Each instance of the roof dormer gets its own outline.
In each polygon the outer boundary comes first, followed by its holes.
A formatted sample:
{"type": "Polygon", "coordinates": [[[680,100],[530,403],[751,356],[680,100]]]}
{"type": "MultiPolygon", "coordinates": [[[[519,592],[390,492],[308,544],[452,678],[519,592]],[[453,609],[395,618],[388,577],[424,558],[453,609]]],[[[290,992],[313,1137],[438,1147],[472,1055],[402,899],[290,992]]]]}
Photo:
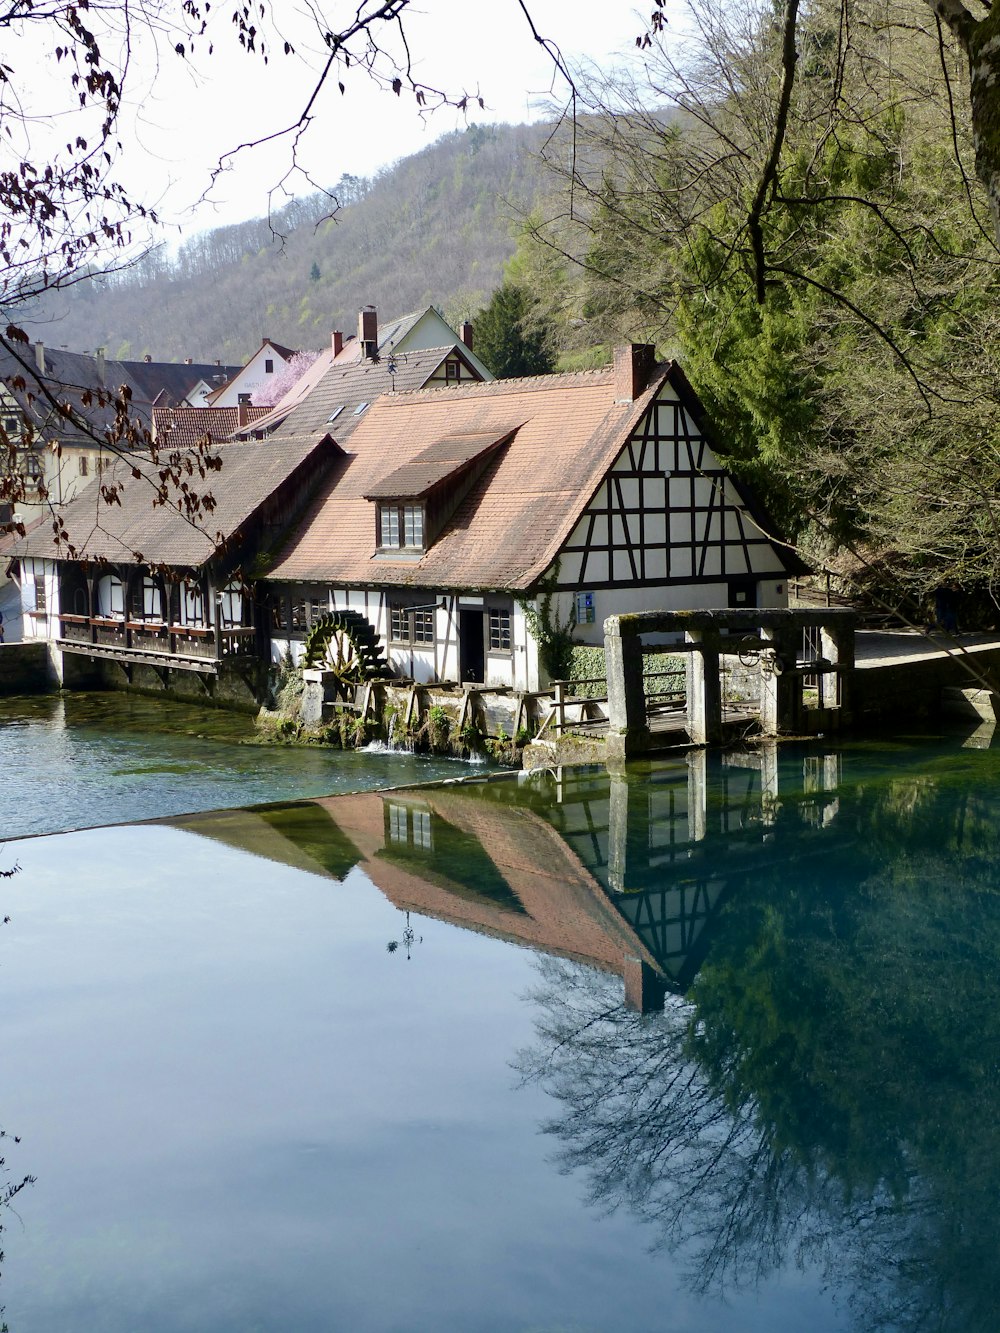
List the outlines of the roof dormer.
{"type": "Polygon", "coordinates": [[[375,525],[377,554],[383,558],[418,556],[433,543],[494,458],[513,438],[521,423],[493,430],[444,436],[369,488],[364,497],[376,505],[375,525]]]}

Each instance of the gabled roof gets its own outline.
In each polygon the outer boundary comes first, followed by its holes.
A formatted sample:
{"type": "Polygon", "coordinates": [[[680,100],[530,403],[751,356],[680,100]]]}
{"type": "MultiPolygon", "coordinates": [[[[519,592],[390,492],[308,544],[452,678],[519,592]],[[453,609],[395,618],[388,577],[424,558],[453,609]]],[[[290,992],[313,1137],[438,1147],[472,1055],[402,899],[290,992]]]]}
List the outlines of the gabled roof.
{"type": "Polygon", "coordinates": [[[210,560],[247,522],[280,486],[298,473],[304,476],[340,452],[329,439],[320,441],[251,442],[221,446],[222,468],[200,479],[196,470],[187,483],[200,496],[210,493],[216,502],[213,510],[194,523],[180,511],[182,492],[170,487],[165,505],[154,505],[161,467],[140,453],[118,460],[59,512],[65,526],[65,540],[56,543],[50,523],[11,543],[10,556],[82,560],[135,561],[194,569],[210,560]],[[121,504],[106,504],[101,494],[103,487],[121,482],[121,504]]]}
{"type": "MultiPolygon", "coordinates": [[[[215,386],[207,397],[207,404],[212,407],[220,396],[233,389],[236,382],[244,379],[245,373],[269,352],[276,354],[286,364],[297,354],[296,350],[285,347],[268,338],[263,338],[261,345],[241,367],[229,368],[223,382],[216,381],[215,386]]],[[[251,387],[257,382],[251,378],[251,387]]]]}
{"type": "Polygon", "coordinates": [[[473,432],[446,436],[427,447],[416,458],[396,469],[381,481],[374,483],[367,492],[365,498],[370,500],[384,498],[423,498],[470,465],[509,441],[520,422],[510,429],[502,431],[473,432]]]}
{"type": "Polygon", "coordinates": [[[227,441],[240,426],[240,414],[245,412],[245,420],[248,426],[268,413],[269,408],[248,406],[244,407],[165,408],[157,406],[153,410],[154,439],[159,447],[190,449],[207,436],[213,445],[227,441]]]}
{"type": "MultiPolygon", "coordinates": [[[[371,404],[383,394],[396,395],[422,387],[447,359],[460,351],[454,345],[405,353],[393,359],[351,361],[346,363],[329,361],[307,396],[296,402],[281,425],[281,437],[317,437],[329,432],[342,444],[350,437],[362,418],[361,404],[371,404]]],[[[263,420],[255,425],[260,430],[265,424],[263,420]]]]}
{"type": "Polygon", "coordinates": [[[273,565],[267,577],[282,580],[324,580],[351,586],[411,585],[441,587],[527,588],[545,572],[605,473],[670,373],[669,365],[656,369],[646,390],[635,402],[617,402],[612,369],[447,387],[385,397],[371,407],[349,440],[350,456],[334,484],[324,485],[273,565]],[[400,468],[416,463],[424,452],[446,438],[474,435],[499,440],[514,432],[509,444],[491,459],[442,532],[420,558],[397,559],[374,552],[375,524],[369,496],[400,468]]]}
{"type": "MultiPolygon", "coordinates": [[[[704,414],[680,368],[668,362],[653,369],[647,388],[633,401],[618,398],[613,369],[452,386],[384,397],[371,407],[349,440],[349,455],[334,479],[323,485],[268,571],[268,579],[329,582],[350,587],[408,586],[439,589],[530,589],[547,573],[603,479],[658,394],[668,385],[691,413],[704,414]],[[425,467],[425,456],[459,438],[510,442],[494,452],[457,504],[441,532],[422,553],[377,551],[373,498],[399,492],[401,477],[433,484],[431,464],[425,467]]],[[[741,484],[738,492],[752,516],[755,512],[746,487],[741,484]]]]}
{"type": "Polygon", "coordinates": [[[269,347],[287,361],[297,354],[297,349],[292,349],[277,343],[273,340],[269,338],[265,338],[262,343],[262,348],[269,347]]]}
{"type": "Polygon", "coordinates": [[[54,408],[47,395],[69,405],[99,437],[114,424],[114,412],[94,399],[102,390],[114,392],[124,385],[131,394],[131,415],[145,430],[151,428],[153,403],[162,408],[184,404],[192,391],[203,381],[211,384],[214,378],[228,375],[233,368],[212,364],[140,362],[103,359],[103,376],[99,359],[93,355],[45,347],[45,372],[37,371],[34,348],[25,345],[20,351],[21,361],[7,351],[0,351],[0,377],[43,436],[82,444],[95,442],[87,431],[67,422],[54,408]],[[19,378],[26,382],[25,389],[12,387],[19,378]]]}

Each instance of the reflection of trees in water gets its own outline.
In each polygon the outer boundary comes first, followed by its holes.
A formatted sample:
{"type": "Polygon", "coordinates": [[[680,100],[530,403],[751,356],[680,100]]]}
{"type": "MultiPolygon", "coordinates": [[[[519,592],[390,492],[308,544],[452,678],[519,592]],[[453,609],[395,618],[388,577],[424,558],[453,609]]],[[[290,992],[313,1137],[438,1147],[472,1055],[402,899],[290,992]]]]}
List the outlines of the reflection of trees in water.
{"type": "Polygon", "coordinates": [[[536,1000],[538,1041],[518,1065],[558,1100],[559,1113],[545,1128],[560,1140],[558,1164],[586,1175],[591,1202],[611,1210],[624,1205],[653,1228],[654,1242],[682,1254],[693,1289],[718,1292],[757,1281],[784,1264],[814,1262],[851,1303],[860,1329],[995,1330],[1000,1302],[1000,1076],[1000,897],[996,893],[997,834],[974,795],[922,790],[915,804],[890,787],[880,801],[843,800],[838,824],[850,844],[831,833],[828,856],[798,859],[793,836],[790,857],[729,899],[705,964],[687,1000],[669,1000],[665,1014],[644,1018],[624,1008],[618,980],[573,965],[545,959],[536,1000]]]}

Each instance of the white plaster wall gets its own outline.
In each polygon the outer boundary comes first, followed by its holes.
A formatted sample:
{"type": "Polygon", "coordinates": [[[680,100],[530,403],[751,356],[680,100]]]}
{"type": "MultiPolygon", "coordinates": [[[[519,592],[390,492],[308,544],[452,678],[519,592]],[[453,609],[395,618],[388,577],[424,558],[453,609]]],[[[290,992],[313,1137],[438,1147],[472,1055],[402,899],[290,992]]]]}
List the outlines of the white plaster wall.
{"type": "Polygon", "coordinates": [[[58,587],[55,562],[36,559],[22,561],[21,607],[23,626],[23,638],[30,639],[50,640],[57,637],[59,616],[58,587]],[[46,602],[46,613],[43,618],[33,614],[37,604],[36,584],[44,587],[46,602]]]}

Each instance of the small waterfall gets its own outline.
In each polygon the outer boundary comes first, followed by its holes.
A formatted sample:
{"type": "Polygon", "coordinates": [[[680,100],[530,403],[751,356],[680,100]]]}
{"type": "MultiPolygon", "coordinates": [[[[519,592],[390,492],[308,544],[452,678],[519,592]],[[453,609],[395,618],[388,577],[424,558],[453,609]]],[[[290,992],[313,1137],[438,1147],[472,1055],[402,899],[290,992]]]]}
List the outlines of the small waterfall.
{"type": "Polygon", "coordinates": [[[363,747],[365,751],[372,753],[413,753],[412,743],[397,743],[395,737],[398,715],[393,711],[389,718],[387,729],[387,737],[385,741],[372,741],[367,746],[363,747]]]}

